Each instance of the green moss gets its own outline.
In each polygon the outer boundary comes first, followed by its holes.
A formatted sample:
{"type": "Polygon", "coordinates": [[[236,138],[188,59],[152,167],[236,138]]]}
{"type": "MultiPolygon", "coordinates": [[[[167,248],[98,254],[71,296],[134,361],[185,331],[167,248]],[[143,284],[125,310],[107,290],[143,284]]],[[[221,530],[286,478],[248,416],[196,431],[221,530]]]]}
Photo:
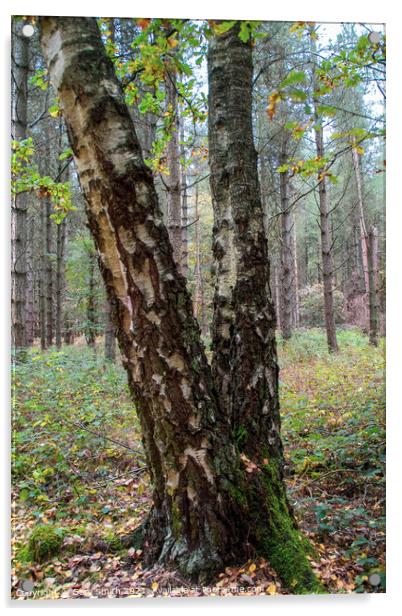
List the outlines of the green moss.
{"type": "Polygon", "coordinates": [[[105,541],[107,545],[107,548],[109,552],[117,552],[121,551],[124,547],[120,537],[111,533],[110,533],[105,536],[105,541]]]}
{"type": "Polygon", "coordinates": [[[39,525],[34,528],[30,536],[28,543],[26,556],[33,562],[43,562],[60,553],[61,548],[63,541],[62,530],[49,525],[39,525]]]}
{"type": "Polygon", "coordinates": [[[253,483],[254,494],[252,498],[257,506],[254,514],[256,518],[255,532],[257,544],[262,555],[268,558],[272,566],[292,593],[300,594],[323,593],[324,589],[311,568],[307,555],[314,555],[313,548],[297,529],[289,509],[278,463],[274,461],[264,466],[259,476],[260,481],[253,483]],[[261,508],[261,495],[259,491],[261,486],[265,493],[266,508],[261,508]]]}
{"type": "Polygon", "coordinates": [[[15,551],[15,560],[20,563],[25,565],[30,563],[32,562],[32,558],[29,549],[28,545],[23,545],[25,546],[18,546],[15,551]]]}
{"type": "Polygon", "coordinates": [[[240,426],[236,429],[235,434],[235,441],[238,448],[239,449],[241,449],[245,442],[246,442],[248,434],[247,431],[244,426],[240,426]]]}
{"type": "Polygon", "coordinates": [[[238,487],[231,482],[226,482],[225,487],[230,495],[234,500],[237,503],[244,508],[247,504],[247,499],[245,494],[243,490],[238,487]]]}

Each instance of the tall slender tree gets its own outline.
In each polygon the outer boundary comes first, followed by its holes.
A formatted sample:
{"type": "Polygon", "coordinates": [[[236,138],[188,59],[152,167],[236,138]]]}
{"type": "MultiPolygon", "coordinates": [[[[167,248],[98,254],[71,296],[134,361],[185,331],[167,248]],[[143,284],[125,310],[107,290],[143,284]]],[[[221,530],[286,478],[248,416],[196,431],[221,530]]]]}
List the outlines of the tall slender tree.
{"type": "MultiPolygon", "coordinates": [[[[334,266],[333,268],[332,245],[329,220],[330,215],[328,199],[327,180],[325,166],[323,162],[323,166],[318,171],[318,184],[321,240],[322,273],[324,294],[324,308],[326,332],[329,352],[338,352],[334,307],[333,290],[334,266]]],[[[324,130],[322,122],[322,118],[319,113],[319,97],[317,94],[319,87],[316,70],[316,53],[317,55],[315,32],[314,26],[311,26],[309,31],[310,37],[311,52],[312,80],[314,115],[314,130],[316,147],[317,159],[324,161],[325,156],[324,135],[324,130]]]]}
{"type": "Polygon", "coordinates": [[[183,267],[182,242],[182,208],[181,189],[182,185],[181,178],[180,155],[180,131],[178,107],[177,86],[177,75],[174,67],[170,66],[167,70],[165,79],[166,99],[166,113],[170,115],[171,123],[171,136],[167,148],[167,162],[169,173],[166,183],[167,191],[167,212],[169,236],[172,244],[175,260],[181,271],[183,267]]]}
{"type": "MultiPolygon", "coordinates": [[[[15,350],[22,349],[27,346],[26,323],[27,258],[26,252],[27,234],[27,192],[21,192],[12,196],[11,220],[11,249],[12,255],[11,302],[12,345],[15,350]]],[[[29,38],[23,35],[22,30],[23,22],[13,17],[12,24],[12,82],[11,86],[12,92],[12,138],[16,141],[21,141],[27,138],[27,105],[29,61],[29,38]]]]}

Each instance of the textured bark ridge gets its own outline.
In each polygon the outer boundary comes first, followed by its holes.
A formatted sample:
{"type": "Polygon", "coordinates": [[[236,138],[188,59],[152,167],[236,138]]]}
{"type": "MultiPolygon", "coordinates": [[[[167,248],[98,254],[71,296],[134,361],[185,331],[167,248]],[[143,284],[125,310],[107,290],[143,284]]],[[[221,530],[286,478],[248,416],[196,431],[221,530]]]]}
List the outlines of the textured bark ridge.
{"type": "Polygon", "coordinates": [[[215,219],[213,244],[216,278],[213,331],[213,373],[221,398],[229,412],[231,423],[241,449],[252,456],[261,452],[261,443],[266,443],[272,456],[281,457],[280,425],[277,380],[278,376],[275,340],[275,315],[269,285],[269,264],[257,170],[257,157],[253,142],[251,109],[252,73],[252,57],[251,46],[242,42],[238,35],[238,26],[226,34],[215,38],[210,43],[208,61],[209,83],[209,144],[212,193],[215,219]]]}
{"type": "Polygon", "coordinates": [[[235,446],[225,407],[219,402],[184,279],[178,272],[157,200],[151,174],[144,164],[133,125],[111,63],[105,55],[95,18],[41,18],[43,48],[52,81],[58,92],[87,206],[88,221],[99,253],[100,262],[129,384],[141,421],[144,445],[153,486],[153,506],[145,531],[145,553],[150,563],[158,561],[173,565],[196,579],[207,579],[223,565],[240,560],[256,552],[271,555],[273,564],[289,585],[293,580],[295,592],[315,591],[319,587],[305,557],[303,544],[289,514],[277,460],[266,453],[265,465],[259,464],[259,472],[246,473],[246,462],[235,446]]]}

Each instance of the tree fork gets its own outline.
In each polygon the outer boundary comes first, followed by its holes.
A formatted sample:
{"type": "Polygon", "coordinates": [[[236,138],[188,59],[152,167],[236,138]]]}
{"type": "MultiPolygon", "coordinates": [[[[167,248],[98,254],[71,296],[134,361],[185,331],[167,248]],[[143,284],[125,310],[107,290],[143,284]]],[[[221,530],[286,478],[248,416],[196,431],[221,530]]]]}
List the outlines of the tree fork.
{"type": "Polygon", "coordinates": [[[156,561],[171,564],[193,579],[209,580],[219,568],[258,553],[267,556],[286,584],[296,592],[317,592],[320,587],[305,556],[306,547],[295,527],[288,508],[278,460],[262,448],[254,472],[247,473],[247,460],[236,447],[225,408],[218,399],[184,279],[178,272],[155,192],[151,173],[144,164],[133,125],[111,62],[106,56],[95,18],[43,17],[41,21],[43,49],[52,81],[59,95],[86,203],[89,226],[99,253],[102,274],[113,313],[122,359],[141,422],[144,446],[153,486],[153,505],[146,529],[144,541],[148,563],[156,561]]]}

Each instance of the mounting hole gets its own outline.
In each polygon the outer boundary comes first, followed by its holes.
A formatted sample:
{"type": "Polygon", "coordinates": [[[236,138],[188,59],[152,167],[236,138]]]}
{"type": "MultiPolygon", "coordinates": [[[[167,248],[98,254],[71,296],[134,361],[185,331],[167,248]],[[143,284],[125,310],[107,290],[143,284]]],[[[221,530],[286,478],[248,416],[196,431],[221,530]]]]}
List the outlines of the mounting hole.
{"type": "Polygon", "coordinates": [[[23,36],[28,37],[29,37],[33,36],[34,32],[35,31],[33,26],[30,24],[24,24],[24,25],[22,28],[22,32],[23,36]]]}

